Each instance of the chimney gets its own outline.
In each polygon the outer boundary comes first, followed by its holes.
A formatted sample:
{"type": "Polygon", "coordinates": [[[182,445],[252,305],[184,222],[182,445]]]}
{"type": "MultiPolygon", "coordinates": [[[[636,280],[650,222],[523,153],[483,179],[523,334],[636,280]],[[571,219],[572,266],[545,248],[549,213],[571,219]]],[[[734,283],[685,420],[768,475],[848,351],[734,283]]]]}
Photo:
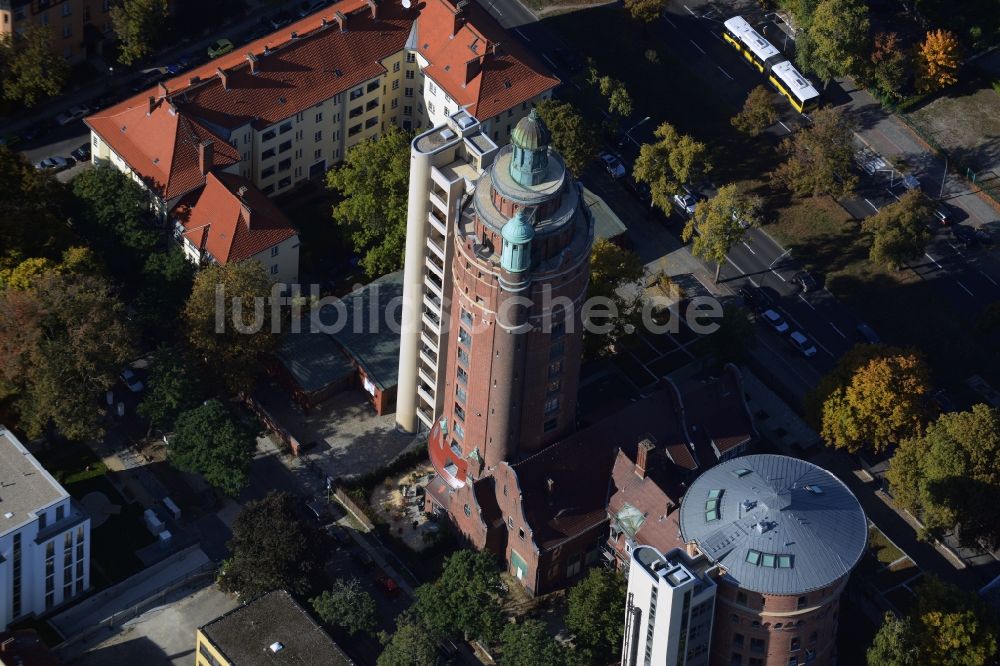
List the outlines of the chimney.
{"type": "Polygon", "coordinates": [[[148,108],[147,115],[150,115],[154,111],[156,102],[156,98],[151,95],[148,98],[148,108]]]}
{"type": "Polygon", "coordinates": [[[247,53],[246,57],[250,65],[250,71],[252,75],[256,75],[258,72],[258,60],[256,56],[252,53],[247,53]]]}
{"type": "Polygon", "coordinates": [[[210,139],[203,141],[198,145],[199,168],[202,175],[206,175],[211,170],[214,154],[214,142],[210,139]]]}
{"type": "Polygon", "coordinates": [[[378,7],[375,0],[366,0],[368,6],[371,12],[372,19],[377,21],[378,17],[378,10],[377,12],[378,7]]]}
{"type": "Polygon", "coordinates": [[[158,83],[158,87],[161,97],[166,97],[168,94],[168,90],[166,86],[163,82],[158,83]]]}
{"type": "Polygon", "coordinates": [[[645,479],[648,461],[648,454],[654,447],[653,443],[648,439],[644,439],[638,444],[637,456],[635,466],[635,474],[641,479],[645,479]]]}
{"type": "Polygon", "coordinates": [[[481,57],[477,56],[467,61],[466,66],[464,82],[467,84],[473,80],[480,72],[482,68],[482,62],[481,57]]]}
{"type": "Polygon", "coordinates": [[[465,8],[468,4],[468,0],[458,0],[455,5],[454,10],[454,20],[452,36],[456,35],[465,22],[465,8]]]}
{"type": "Polygon", "coordinates": [[[335,13],[334,20],[337,24],[341,32],[346,31],[347,27],[347,18],[342,11],[338,10],[335,13]]]}
{"type": "Polygon", "coordinates": [[[221,81],[222,85],[225,90],[228,90],[228,73],[223,68],[219,67],[217,69],[217,73],[221,81]]]}

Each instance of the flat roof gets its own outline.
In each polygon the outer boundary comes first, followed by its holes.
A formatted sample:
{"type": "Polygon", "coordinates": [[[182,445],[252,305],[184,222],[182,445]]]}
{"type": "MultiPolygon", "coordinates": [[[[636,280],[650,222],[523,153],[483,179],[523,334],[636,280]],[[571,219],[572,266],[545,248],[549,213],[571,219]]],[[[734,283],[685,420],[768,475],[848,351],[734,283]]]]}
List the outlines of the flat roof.
{"type": "Polygon", "coordinates": [[[240,666],[270,666],[280,664],[323,664],[327,666],[353,666],[352,662],[333,640],[285,590],[277,590],[269,593],[216,619],[200,628],[203,635],[224,655],[228,662],[240,666]]]}
{"type": "Polygon", "coordinates": [[[583,187],[583,199],[594,220],[595,226],[595,237],[607,240],[613,239],[627,232],[627,227],[602,198],[587,188],[583,187]]]}
{"type": "Polygon", "coordinates": [[[299,334],[290,332],[283,335],[274,354],[292,376],[301,389],[309,393],[321,390],[333,383],[354,374],[355,368],[347,354],[327,335],[310,332],[310,320],[303,318],[299,334]]]}
{"type": "Polygon", "coordinates": [[[69,497],[68,493],[62,487],[27,450],[13,433],[0,425],[0,536],[19,528],[34,519],[29,514],[50,506],[69,497]]]}
{"type": "Polygon", "coordinates": [[[680,530],[685,543],[695,542],[704,555],[726,568],[728,578],[744,589],[775,595],[798,595],[827,586],[850,573],[865,551],[868,533],[867,519],[858,501],[845,484],[828,471],[811,463],[787,456],[764,454],[742,456],[720,463],[696,479],[683,498],[680,511],[680,530]]]}

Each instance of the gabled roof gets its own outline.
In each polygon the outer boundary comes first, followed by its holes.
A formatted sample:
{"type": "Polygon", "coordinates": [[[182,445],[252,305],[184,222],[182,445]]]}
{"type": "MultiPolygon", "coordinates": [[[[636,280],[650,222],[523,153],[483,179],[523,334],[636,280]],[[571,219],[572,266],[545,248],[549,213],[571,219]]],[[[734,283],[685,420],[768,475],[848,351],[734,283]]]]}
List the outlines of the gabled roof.
{"type": "Polygon", "coordinates": [[[177,215],[185,229],[184,236],[196,247],[211,254],[215,261],[222,264],[246,260],[296,235],[297,231],[288,219],[271,200],[247,180],[235,174],[223,173],[210,173],[202,190],[191,198],[191,202],[182,202],[177,209],[177,215]]]}
{"type": "Polygon", "coordinates": [[[417,25],[417,50],[430,63],[424,72],[461,106],[467,106],[469,113],[484,121],[510,108],[557,86],[561,82],[511,34],[507,31],[475,0],[467,0],[459,12],[452,0],[425,0],[417,25]]]}
{"type": "Polygon", "coordinates": [[[742,383],[742,375],[736,366],[728,363],[720,377],[707,380],[691,380],[681,385],[680,391],[685,409],[685,419],[700,465],[706,468],[714,464],[729,451],[751,440],[756,434],[746,403],[742,383]],[[713,443],[718,451],[718,456],[712,447],[713,443]]]}
{"type": "Polygon", "coordinates": [[[135,97],[86,118],[85,122],[95,132],[145,181],[148,187],[164,200],[169,200],[198,188],[205,182],[199,159],[199,144],[212,140],[212,168],[226,168],[240,161],[240,155],[237,150],[199,121],[161,96],[151,103],[147,95],[135,97]]]}
{"type": "MultiPolygon", "coordinates": [[[[635,473],[635,461],[621,449],[617,455],[612,473],[613,486],[617,489],[608,502],[608,513],[638,527],[631,536],[640,544],[653,546],[665,552],[684,543],[680,538],[676,510],[679,506],[683,489],[677,474],[673,480],[664,474],[654,475],[652,468],[641,478],[635,473]]],[[[657,448],[648,455],[656,456],[657,448]]]]}

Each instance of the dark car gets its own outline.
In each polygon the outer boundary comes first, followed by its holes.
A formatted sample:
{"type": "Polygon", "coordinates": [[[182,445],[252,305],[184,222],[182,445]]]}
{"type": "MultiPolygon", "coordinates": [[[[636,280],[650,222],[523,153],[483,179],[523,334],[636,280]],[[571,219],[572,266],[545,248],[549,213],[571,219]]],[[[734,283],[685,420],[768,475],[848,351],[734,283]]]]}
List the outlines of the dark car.
{"type": "Polygon", "coordinates": [[[964,225],[957,224],[952,226],[952,233],[956,240],[960,241],[966,248],[972,248],[976,247],[980,244],[981,240],[975,229],[964,225]]]}
{"type": "Polygon", "coordinates": [[[792,278],[792,283],[800,286],[803,292],[810,292],[819,288],[819,285],[816,279],[809,273],[805,271],[799,271],[792,278]]]}
{"type": "Polygon", "coordinates": [[[71,156],[78,162],[90,161],[91,153],[91,144],[88,142],[82,144],[71,152],[71,156]]]}
{"type": "Polygon", "coordinates": [[[881,341],[879,337],[872,327],[865,323],[861,323],[856,326],[856,334],[855,339],[857,343],[868,344],[879,344],[881,341]]]}
{"type": "Polygon", "coordinates": [[[175,62],[169,65],[166,70],[169,75],[175,76],[182,73],[192,67],[196,63],[192,54],[184,54],[178,58],[175,62]]]}
{"type": "Polygon", "coordinates": [[[333,519],[329,512],[327,505],[319,500],[310,500],[304,502],[302,506],[304,515],[312,522],[315,522],[320,525],[328,525],[333,519]]]}
{"type": "Polygon", "coordinates": [[[132,92],[139,93],[153,86],[165,78],[166,74],[161,69],[155,69],[146,73],[136,81],[132,88],[132,92]]]}
{"type": "Polygon", "coordinates": [[[978,241],[986,246],[993,246],[993,238],[991,234],[986,230],[982,228],[975,228],[974,232],[978,241]]]}
{"type": "Polygon", "coordinates": [[[738,288],[738,294],[746,305],[754,310],[758,310],[769,305],[769,300],[766,294],[757,287],[749,285],[738,288]]]}
{"type": "Polygon", "coordinates": [[[392,598],[397,597],[400,593],[400,589],[397,583],[390,577],[384,574],[382,574],[376,577],[376,583],[383,593],[388,597],[392,598]]]}

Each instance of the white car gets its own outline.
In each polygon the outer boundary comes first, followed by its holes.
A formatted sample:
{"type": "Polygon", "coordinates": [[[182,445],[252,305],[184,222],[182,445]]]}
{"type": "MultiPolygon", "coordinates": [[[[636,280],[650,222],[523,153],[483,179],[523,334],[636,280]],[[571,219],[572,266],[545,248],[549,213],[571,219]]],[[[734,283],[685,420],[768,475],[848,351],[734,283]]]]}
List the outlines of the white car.
{"type": "Polygon", "coordinates": [[[767,309],[761,314],[764,319],[777,333],[782,334],[788,332],[789,328],[788,324],[778,312],[772,309],[767,309]]]}
{"type": "Polygon", "coordinates": [[[121,373],[120,377],[121,381],[128,387],[131,392],[138,393],[144,389],[144,385],[143,383],[131,368],[127,368],[121,373]]]}
{"type": "Polygon", "coordinates": [[[610,153],[606,152],[600,155],[601,160],[611,177],[617,179],[626,176],[626,169],[618,157],[610,153]]]}
{"type": "Polygon", "coordinates": [[[77,105],[72,107],[67,111],[60,114],[56,117],[56,120],[59,125],[63,126],[80,119],[89,114],[91,110],[87,107],[82,105],[77,105]]]}
{"type": "Polygon", "coordinates": [[[683,194],[677,194],[673,196],[674,203],[685,213],[690,216],[694,214],[697,201],[695,197],[688,193],[683,194]]]}
{"type": "Polygon", "coordinates": [[[791,344],[806,357],[816,356],[817,350],[815,346],[805,335],[798,331],[793,331],[789,337],[791,344]]]}
{"type": "Polygon", "coordinates": [[[44,158],[35,164],[35,168],[40,171],[45,171],[49,170],[56,171],[60,171],[69,167],[69,162],[66,158],[58,156],[44,158]]]}

